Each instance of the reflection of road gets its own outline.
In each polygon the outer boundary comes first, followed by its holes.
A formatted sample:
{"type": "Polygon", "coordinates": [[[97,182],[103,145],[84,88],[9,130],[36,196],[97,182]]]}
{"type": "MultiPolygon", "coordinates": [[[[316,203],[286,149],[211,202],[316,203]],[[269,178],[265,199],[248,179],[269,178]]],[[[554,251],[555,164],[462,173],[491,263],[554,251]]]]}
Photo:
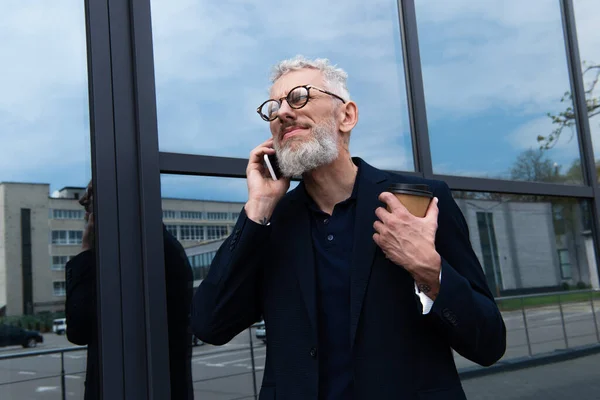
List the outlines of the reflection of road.
{"type": "MultiPolygon", "coordinates": [[[[60,399],[61,380],[59,375],[61,370],[61,354],[53,354],[0,361],[0,399],[17,400],[60,399]],[[46,377],[46,379],[31,381],[26,380],[46,377]],[[19,382],[8,385],[2,385],[7,382],[19,382]]],[[[77,351],[64,354],[66,378],[65,376],[65,384],[68,399],[79,399],[83,398],[84,375],[86,363],[86,351],[77,351]]],[[[44,342],[33,349],[25,349],[21,347],[13,346],[0,349],[0,355],[25,353],[40,350],[48,350],[67,347],[76,347],[67,341],[65,336],[59,336],[52,333],[44,334],[44,342]]]]}
{"type": "MultiPolygon", "coordinates": [[[[595,327],[591,304],[587,303],[571,303],[563,304],[562,317],[559,305],[535,308],[526,310],[527,331],[532,355],[539,354],[566,348],[565,341],[565,331],[569,348],[591,344],[598,343],[599,339],[597,331],[600,327],[600,304],[595,302],[594,307],[597,325],[595,327]],[[565,323],[565,330],[562,325],[563,318],[565,323]]],[[[518,311],[504,312],[503,316],[507,330],[507,350],[503,359],[508,359],[529,356],[525,323],[522,312],[518,311]]],[[[455,359],[458,367],[461,368],[476,365],[458,355],[455,359]]]]}
{"type": "MultiPolygon", "coordinates": [[[[192,361],[195,398],[200,399],[230,400],[253,395],[252,370],[252,359],[248,346],[250,341],[246,330],[224,346],[219,347],[208,345],[194,347],[192,361]]],[[[16,400],[29,399],[60,400],[60,378],[56,377],[30,382],[14,383],[6,386],[1,383],[60,375],[60,354],[42,356],[4,361],[0,361],[0,399],[16,400]]],[[[565,348],[565,344],[560,311],[557,305],[527,310],[526,314],[530,340],[533,354],[552,351],[565,348]]],[[[563,306],[563,316],[565,321],[569,347],[597,343],[597,338],[590,303],[572,303],[563,306]]],[[[521,311],[503,312],[507,330],[507,351],[504,359],[527,356],[528,351],[523,318],[521,311]]],[[[82,399],[84,375],[75,373],[84,371],[86,355],[84,351],[65,354],[65,362],[67,399],[82,399]]],[[[256,386],[260,389],[266,354],[266,346],[253,337],[256,372],[256,386]]],[[[71,347],[65,337],[52,334],[44,334],[44,343],[35,350],[71,347]]],[[[25,353],[32,350],[14,346],[9,348],[0,348],[0,355],[6,354],[25,353]]],[[[457,355],[456,362],[460,369],[474,364],[457,355]]],[[[600,303],[595,313],[600,326],[600,303]]]]}

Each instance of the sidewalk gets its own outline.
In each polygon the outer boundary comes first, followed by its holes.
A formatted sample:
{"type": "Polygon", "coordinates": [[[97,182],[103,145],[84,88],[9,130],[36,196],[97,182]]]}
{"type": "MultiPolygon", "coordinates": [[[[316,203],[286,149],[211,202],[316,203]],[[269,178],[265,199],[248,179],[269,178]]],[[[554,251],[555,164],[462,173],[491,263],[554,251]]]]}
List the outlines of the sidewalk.
{"type": "Polygon", "coordinates": [[[541,399],[548,400],[560,400],[573,398],[591,400],[600,398],[600,353],[567,361],[519,370],[495,374],[469,379],[463,379],[462,384],[469,400],[537,400],[541,399]]]}

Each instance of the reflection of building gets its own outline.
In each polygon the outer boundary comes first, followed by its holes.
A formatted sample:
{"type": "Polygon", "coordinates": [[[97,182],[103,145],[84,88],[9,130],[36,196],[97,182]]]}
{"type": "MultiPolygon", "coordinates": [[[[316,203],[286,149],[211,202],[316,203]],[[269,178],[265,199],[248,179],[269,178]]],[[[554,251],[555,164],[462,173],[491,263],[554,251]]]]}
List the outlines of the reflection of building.
{"type": "Polygon", "coordinates": [[[584,234],[583,220],[577,204],[562,205],[557,203],[543,202],[530,202],[460,199],[456,201],[466,218],[470,233],[472,245],[484,269],[490,288],[496,296],[515,292],[555,289],[565,283],[573,285],[579,282],[590,285],[590,276],[584,234]]]}
{"type": "Polygon", "coordinates": [[[197,287],[206,276],[211,263],[217,251],[224,241],[224,239],[218,239],[186,248],[186,253],[193,269],[194,281],[194,287],[197,287]]]}
{"type": "MultiPolygon", "coordinates": [[[[0,314],[17,315],[64,309],[65,287],[64,264],[80,251],[84,227],[84,212],[78,201],[86,188],[66,187],[49,197],[49,184],[0,183],[0,314]]],[[[185,247],[194,246],[200,243],[220,239],[229,234],[242,208],[242,203],[174,199],[167,198],[162,200],[163,208],[163,218],[168,230],[174,234],[185,247]]]]}
{"type": "MultiPolygon", "coordinates": [[[[589,285],[594,280],[595,263],[588,262],[588,258],[594,259],[587,228],[582,221],[581,210],[577,203],[504,201],[473,199],[457,199],[458,204],[466,218],[473,247],[481,263],[491,289],[496,296],[521,291],[556,289],[566,283],[572,286],[580,282],[589,285]]],[[[84,213],[78,201],[85,188],[65,187],[49,198],[49,184],[0,183],[0,311],[10,315],[63,309],[65,293],[64,264],[79,252],[84,228],[84,213]]],[[[244,203],[163,198],[163,222],[183,245],[194,270],[195,287],[205,277],[214,255],[232,229],[244,203]]]]}

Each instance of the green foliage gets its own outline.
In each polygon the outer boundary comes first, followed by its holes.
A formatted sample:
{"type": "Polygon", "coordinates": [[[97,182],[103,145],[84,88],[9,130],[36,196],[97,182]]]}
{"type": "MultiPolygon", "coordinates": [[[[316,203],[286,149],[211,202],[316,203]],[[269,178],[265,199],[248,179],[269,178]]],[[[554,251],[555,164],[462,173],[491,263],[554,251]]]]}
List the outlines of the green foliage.
{"type": "Polygon", "coordinates": [[[521,299],[517,299],[497,300],[498,307],[502,311],[509,311],[520,310],[522,306],[526,309],[547,306],[558,306],[559,302],[559,295],[561,303],[584,302],[589,302],[592,295],[593,295],[594,299],[600,299],[600,292],[594,292],[593,294],[587,293],[566,293],[536,296],[524,298],[521,306],[521,299]]]}
{"type": "Polygon", "coordinates": [[[51,332],[54,319],[63,318],[65,317],[64,312],[54,313],[48,312],[44,312],[34,315],[10,316],[4,317],[0,317],[0,324],[18,326],[24,329],[31,330],[36,330],[42,333],[51,332]]]}

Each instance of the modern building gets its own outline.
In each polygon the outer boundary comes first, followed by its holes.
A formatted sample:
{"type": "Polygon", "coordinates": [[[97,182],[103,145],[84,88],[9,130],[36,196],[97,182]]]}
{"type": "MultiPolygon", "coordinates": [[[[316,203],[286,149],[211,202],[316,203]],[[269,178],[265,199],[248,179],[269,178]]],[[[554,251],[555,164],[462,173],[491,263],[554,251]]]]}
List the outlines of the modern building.
{"type": "MultiPolygon", "coordinates": [[[[65,187],[51,194],[49,184],[11,183],[0,183],[0,315],[13,316],[63,310],[66,292],[64,267],[67,261],[80,252],[85,223],[84,211],[78,201],[85,192],[83,187],[65,187]]],[[[241,203],[164,198],[163,203],[163,220],[168,230],[186,247],[196,248],[199,244],[207,242],[209,248],[221,239],[229,235],[242,207],[241,203]]],[[[190,254],[190,261],[199,275],[202,269],[193,250],[190,254]]],[[[206,267],[205,255],[201,264],[206,267]]]]}
{"type": "MultiPolygon", "coordinates": [[[[251,0],[230,2],[211,1],[101,0],[82,2],[58,0],[31,2],[0,2],[0,88],[0,183],[0,230],[0,312],[13,316],[61,309],[64,298],[64,262],[78,252],[85,224],[77,198],[93,178],[98,212],[107,221],[98,226],[98,257],[109,261],[98,281],[100,383],[104,399],[168,398],[168,363],[154,362],[169,358],[162,251],[161,223],[183,243],[195,272],[196,285],[205,275],[211,258],[234,223],[247,192],[246,171],[249,152],[269,137],[269,126],[255,111],[268,97],[270,67],[299,53],[309,58],[328,58],[348,73],[348,89],[359,110],[359,123],[352,131],[350,152],[379,169],[446,182],[463,213],[473,247],[495,296],[562,291],[590,287],[599,290],[600,230],[600,67],[599,0],[420,0],[343,2],[310,0],[273,4],[251,0]]],[[[212,396],[203,384],[193,385],[199,398],[212,396]]],[[[31,394],[0,393],[1,399],[29,398],[31,394]]],[[[195,368],[194,382],[205,382],[204,370],[195,368]]],[[[226,387],[236,387],[229,378],[218,382],[226,387]]],[[[600,336],[593,332],[591,340],[598,345],[600,336]]],[[[570,346],[558,340],[554,349],[570,346]]]]}

